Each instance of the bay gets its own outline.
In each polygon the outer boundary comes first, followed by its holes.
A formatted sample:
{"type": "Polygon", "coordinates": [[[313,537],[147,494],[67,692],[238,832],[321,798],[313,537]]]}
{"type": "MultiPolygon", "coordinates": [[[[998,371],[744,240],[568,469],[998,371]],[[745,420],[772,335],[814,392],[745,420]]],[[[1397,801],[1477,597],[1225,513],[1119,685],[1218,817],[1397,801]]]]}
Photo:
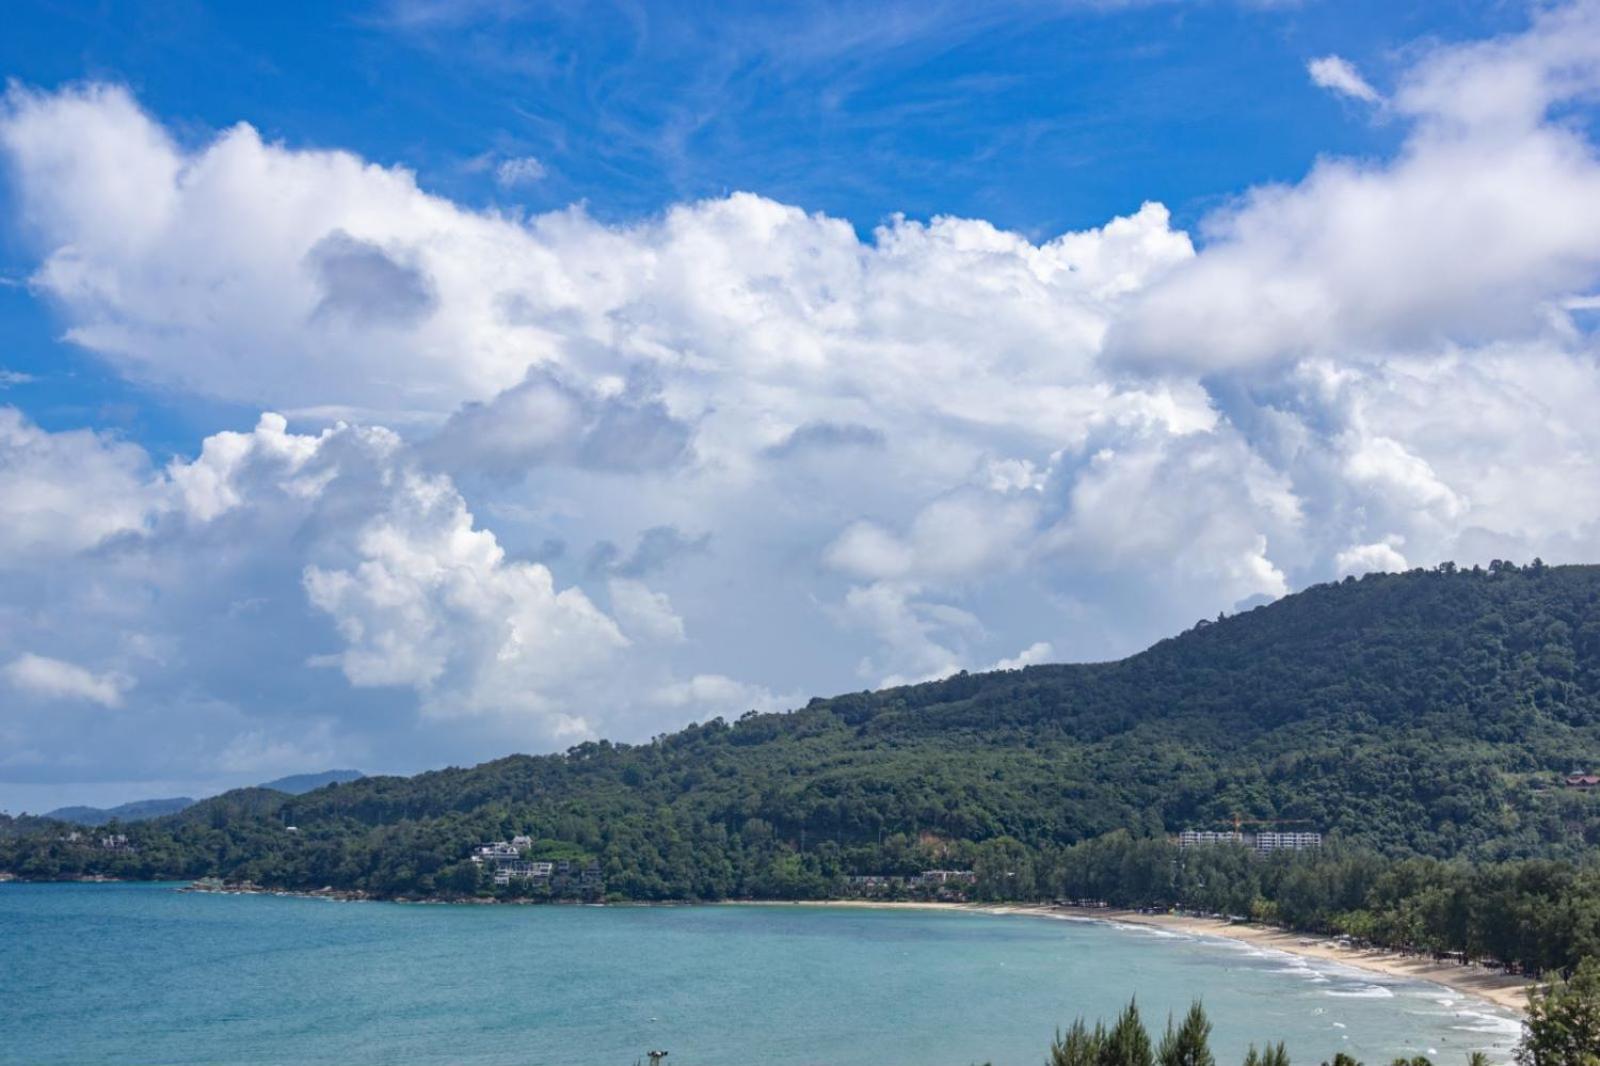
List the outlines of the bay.
{"type": "Polygon", "coordinates": [[[543,907],[411,905],[182,893],[170,884],[0,884],[0,1064],[61,1064],[360,1064],[508,1066],[631,1065],[653,1047],[669,1050],[668,1066],[968,1066],[1038,1066],[1054,1032],[1080,1014],[1110,1018],[1134,994],[1153,1030],[1201,997],[1216,1024],[1213,1047],[1221,1064],[1238,1063],[1249,1043],[1283,1039],[1296,1064],[1319,1063],[1341,1050],[1373,1066],[1420,1053],[1441,1064],[1461,1064],[1472,1049],[1505,1061],[1518,1029],[1512,1016],[1431,984],[1391,980],[1226,941],[1102,923],[968,912],[799,906],[543,907]]]}

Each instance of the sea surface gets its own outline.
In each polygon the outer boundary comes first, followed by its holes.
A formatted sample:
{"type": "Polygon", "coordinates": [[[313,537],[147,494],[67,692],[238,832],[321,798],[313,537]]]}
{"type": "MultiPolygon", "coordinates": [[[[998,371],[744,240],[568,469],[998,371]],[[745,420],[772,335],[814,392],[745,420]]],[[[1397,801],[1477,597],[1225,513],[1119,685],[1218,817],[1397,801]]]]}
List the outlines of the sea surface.
{"type": "Polygon", "coordinates": [[[1240,1062],[1249,1042],[1284,1039],[1296,1066],[1319,1063],[1344,1050],[1372,1066],[1420,1053],[1445,1066],[1460,1066],[1471,1049],[1505,1060],[1518,1032],[1514,1018],[1434,985],[1391,980],[1227,941],[1103,923],[962,912],[788,906],[542,907],[415,905],[183,893],[170,884],[0,885],[0,1064],[125,1064],[630,1066],[653,1048],[671,1052],[664,1066],[905,1066],[1039,1066],[1054,1032],[1078,1015],[1111,1017],[1133,995],[1154,1029],[1201,997],[1215,1023],[1213,1049],[1224,1066],[1240,1062]]]}

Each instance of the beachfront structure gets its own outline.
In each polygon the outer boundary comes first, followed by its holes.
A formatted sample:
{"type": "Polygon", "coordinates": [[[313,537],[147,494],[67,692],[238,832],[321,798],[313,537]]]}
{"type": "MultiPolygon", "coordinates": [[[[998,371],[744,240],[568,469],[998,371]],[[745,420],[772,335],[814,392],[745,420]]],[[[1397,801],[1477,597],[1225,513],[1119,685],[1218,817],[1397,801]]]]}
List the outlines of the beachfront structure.
{"type": "Polygon", "coordinates": [[[958,900],[965,899],[965,889],[977,882],[975,871],[934,869],[910,876],[873,874],[844,876],[841,886],[844,894],[851,896],[869,896],[890,895],[902,890],[908,890],[920,896],[934,896],[941,899],[958,900]]]}
{"type": "Polygon", "coordinates": [[[904,878],[884,875],[854,875],[845,877],[845,885],[852,891],[869,893],[888,889],[903,882],[904,878]]]}

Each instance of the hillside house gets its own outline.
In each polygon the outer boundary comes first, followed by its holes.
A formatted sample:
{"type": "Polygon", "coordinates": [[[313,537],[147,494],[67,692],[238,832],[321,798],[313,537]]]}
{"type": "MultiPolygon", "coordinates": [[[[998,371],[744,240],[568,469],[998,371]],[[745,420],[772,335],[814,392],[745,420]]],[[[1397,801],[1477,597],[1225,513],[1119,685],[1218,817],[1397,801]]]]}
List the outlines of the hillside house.
{"type": "Polygon", "coordinates": [[[550,862],[517,859],[495,863],[493,882],[498,886],[508,886],[513,879],[526,880],[536,883],[547,882],[551,879],[554,864],[550,862]]]}
{"type": "Polygon", "coordinates": [[[555,894],[597,897],[603,894],[605,881],[598,861],[556,860],[550,861],[524,859],[524,853],[535,843],[530,836],[517,836],[508,841],[485,842],[474,846],[469,857],[473,864],[490,873],[494,886],[509,887],[514,880],[547,887],[555,894]]]}
{"type": "Polygon", "coordinates": [[[508,863],[520,859],[523,848],[509,842],[501,841],[476,845],[471,856],[472,861],[480,865],[487,863],[495,864],[508,863]]]}

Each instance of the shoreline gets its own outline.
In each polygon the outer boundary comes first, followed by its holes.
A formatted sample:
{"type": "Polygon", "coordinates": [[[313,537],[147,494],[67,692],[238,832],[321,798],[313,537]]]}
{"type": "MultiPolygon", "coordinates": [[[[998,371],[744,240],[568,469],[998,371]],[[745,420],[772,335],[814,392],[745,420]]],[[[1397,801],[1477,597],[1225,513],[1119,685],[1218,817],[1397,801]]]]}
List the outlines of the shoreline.
{"type": "Polygon", "coordinates": [[[1385,977],[1430,983],[1521,1016],[1525,1015],[1527,990],[1535,983],[1531,979],[1501,973],[1478,966],[1444,962],[1378,948],[1354,948],[1330,937],[1290,931],[1251,923],[1232,923],[1228,920],[1169,914],[1153,914],[1127,910],[1078,908],[1039,904],[1004,904],[862,900],[833,901],[726,901],[717,905],[758,906],[810,906],[942,910],[1100,922],[1109,925],[1142,925],[1192,936],[1230,940],[1312,960],[1339,964],[1385,977]]]}
{"type": "Polygon", "coordinates": [[[1031,914],[1039,916],[1095,921],[1113,925],[1140,925],[1192,936],[1222,939],[1273,950],[1304,959],[1335,963],[1381,976],[1430,983],[1511,1012],[1520,1017],[1525,1016],[1527,990],[1536,983],[1528,978],[1502,973],[1479,966],[1440,961],[1381,948],[1357,948],[1326,936],[1216,918],[1112,909],[1090,909],[1002,904],[984,908],[994,913],[1031,914]]]}
{"type": "Polygon", "coordinates": [[[1227,939],[1314,960],[1331,962],[1394,978],[1428,982],[1486,1002],[1522,1017],[1526,1011],[1526,995],[1535,982],[1523,976],[1509,975],[1474,964],[1435,961],[1429,957],[1403,954],[1389,949],[1353,947],[1330,937],[1288,931],[1250,923],[1230,923],[1223,919],[1118,911],[1080,911],[1057,907],[1055,913],[1076,917],[1096,918],[1109,922],[1148,926],[1191,935],[1227,939]]]}

